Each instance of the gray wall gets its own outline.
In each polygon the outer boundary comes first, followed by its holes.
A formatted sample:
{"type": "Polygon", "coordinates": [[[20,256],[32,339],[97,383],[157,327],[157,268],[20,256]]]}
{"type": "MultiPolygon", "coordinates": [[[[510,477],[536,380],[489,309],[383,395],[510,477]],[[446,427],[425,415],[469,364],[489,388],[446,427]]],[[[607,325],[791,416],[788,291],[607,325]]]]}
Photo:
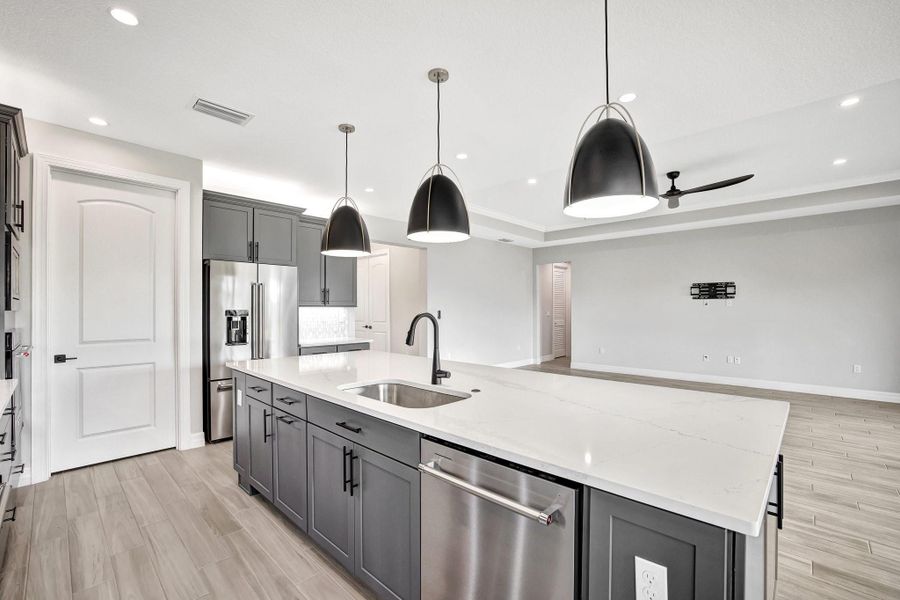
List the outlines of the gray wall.
{"type": "Polygon", "coordinates": [[[630,370],[650,370],[892,392],[900,389],[900,209],[895,207],[540,249],[534,251],[535,264],[572,261],[572,362],[630,370]],[[723,301],[710,301],[709,306],[689,297],[689,285],[696,281],[733,281],[737,284],[737,297],[730,307],[723,301]],[[726,363],[727,355],[742,357],[740,366],[726,363]],[[852,374],[852,364],[862,364],[862,374],[852,374]],[[702,361],[703,354],[710,354],[710,362],[702,361]]]}
{"type": "Polygon", "coordinates": [[[531,360],[533,355],[534,323],[534,272],[531,249],[473,238],[459,244],[437,244],[428,247],[428,305],[431,312],[442,311],[441,328],[441,351],[444,358],[469,362],[496,364],[531,360]]]}

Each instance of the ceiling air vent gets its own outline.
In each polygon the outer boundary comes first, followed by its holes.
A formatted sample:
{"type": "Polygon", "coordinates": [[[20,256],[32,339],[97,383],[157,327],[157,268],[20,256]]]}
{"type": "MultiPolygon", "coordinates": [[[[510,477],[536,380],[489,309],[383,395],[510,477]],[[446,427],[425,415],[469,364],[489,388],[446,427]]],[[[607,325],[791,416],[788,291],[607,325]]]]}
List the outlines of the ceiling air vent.
{"type": "Polygon", "coordinates": [[[244,126],[255,116],[249,113],[221,105],[211,101],[202,98],[198,98],[192,108],[196,111],[233,123],[244,126]]]}

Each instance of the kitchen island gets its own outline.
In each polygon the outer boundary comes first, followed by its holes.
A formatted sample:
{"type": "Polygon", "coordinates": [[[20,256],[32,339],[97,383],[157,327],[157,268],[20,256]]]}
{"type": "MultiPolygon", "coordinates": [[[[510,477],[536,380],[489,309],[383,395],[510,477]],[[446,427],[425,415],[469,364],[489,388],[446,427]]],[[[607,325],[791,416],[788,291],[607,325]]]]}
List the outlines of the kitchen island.
{"type": "MultiPolygon", "coordinates": [[[[410,469],[420,468],[417,443],[420,434],[502,462],[585,487],[578,500],[583,537],[577,589],[573,597],[627,597],[615,590],[635,590],[633,551],[627,575],[605,566],[625,564],[604,552],[617,552],[612,510],[620,503],[646,512],[627,517],[631,523],[647,518],[640,528],[656,532],[646,536],[647,555],[666,551],[656,536],[685,538],[669,550],[677,555],[692,546],[696,561],[668,567],[669,598],[683,577],[672,569],[689,568],[695,598],[748,598],[757,594],[764,562],[757,540],[763,536],[789,405],[782,402],[452,362],[444,363],[453,376],[442,386],[430,386],[430,360],[422,357],[367,351],[350,353],[244,361],[228,365],[236,372],[236,389],[247,388],[247,406],[235,406],[235,466],[246,490],[267,493],[278,506],[278,465],[271,466],[271,481],[252,477],[248,470],[256,461],[264,471],[268,460],[278,462],[278,429],[308,419],[313,432],[338,436],[332,444],[347,440],[410,469]],[[379,381],[400,381],[471,396],[434,408],[409,408],[363,397],[345,389],[379,381]],[[705,538],[716,540],[707,554],[723,564],[700,564],[705,555],[696,545],[705,538]],[[346,415],[371,424],[377,433],[366,439],[354,439],[364,427],[346,415]],[[252,431],[261,428],[261,460],[254,461],[252,431]],[[268,458],[263,447],[272,436],[276,440],[268,458]],[[611,596],[600,596],[600,589],[609,589],[611,596]],[[672,523],[650,527],[668,518],[672,523]]],[[[338,483],[354,492],[353,465],[357,457],[350,448],[350,475],[342,457],[338,483]]],[[[406,586],[408,595],[379,591],[376,584],[361,578],[384,597],[420,597],[416,580],[406,586]]],[[[299,461],[309,461],[311,483],[314,456],[293,456],[292,471],[300,471],[299,461]]],[[[419,495],[418,471],[405,493],[419,495]]],[[[296,496],[306,493],[313,506],[313,482],[308,490],[292,489],[296,496]]],[[[417,543],[419,527],[413,522],[408,537],[417,543]]],[[[418,517],[417,497],[408,512],[411,520],[418,517]]],[[[417,564],[407,574],[411,580],[420,577],[417,564]]],[[[626,541],[631,544],[643,534],[631,533],[626,541]]],[[[293,521],[305,528],[306,515],[293,521]]],[[[354,571],[346,551],[344,565],[354,571]]],[[[314,442],[304,436],[309,450],[314,442]]],[[[339,450],[347,454],[347,441],[339,450]]]]}

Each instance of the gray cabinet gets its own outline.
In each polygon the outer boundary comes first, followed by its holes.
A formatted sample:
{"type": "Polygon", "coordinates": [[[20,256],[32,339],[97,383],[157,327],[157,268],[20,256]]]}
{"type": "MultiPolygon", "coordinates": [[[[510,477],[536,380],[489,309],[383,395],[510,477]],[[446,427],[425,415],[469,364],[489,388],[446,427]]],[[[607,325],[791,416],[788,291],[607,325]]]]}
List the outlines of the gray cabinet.
{"type": "Polygon", "coordinates": [[[248,426],[250,453],[250,458],[248,468],[248,479],[252,487],[267,499],[272,500],[273,474],[273,452],[271,439],[272,435],[273,410],[271,406],[246,395],[245,400],[248,406],[248,426]]]}
{"type": "Polygon", "coordinates": [[[590,600],[632,600],[636,597],[635,584],[635,556],[639,557],[666,567],[668,597],[681,600],[728,600],[732,598],[733,533],[717,527],[601,491],[589,490],[588,596],[590,600]]]}
{"type": "Polygon", "coordinates": [[[296,526],[307,532],[307,425],[305,421],[283,411],[276,409],[274,419],[274,477],[273,502],[296,526]]]}
{"type": "Polygon", "coordinates": [[[296,214],[288,209],[280,210],[275,205],[215,192],[205,191],[203,209],[203,258],[245,262],[255,262],[277,265],[294,265],[296,252],[295,232],[296,214]]]}
{"type": "Polygon", "coordinates": [[[246,377],[243,373],[235,372],[233,379],[233,466],[239,477],[239,481],[245,488],[250,461],[249,406],[245,391],[246,377]]]}
{"type": "Polygon", "coordinates": [[[352,307],[357,305],[356,286],[356,258],[325,257],[321,253],[321,238],[324,227],[324,222],[308,219],[302,219],[298,222],[296,237],[297,241],[298,293],[299,306],[324,306],[352,307]]]}
{"type": "Polygon", "coordinates": [[[308,495],[308,534],[318,545],[349,571],[354,571],[354,562],[353,489],[349,479],[349,471],[352,467],[352,442],[309,423],[308,428],[308,455],[307,459],[308,495]]]}
{"type": "Polygon", "coordinates": [[[252,261],[254,256],[253,239],[253,211],[252,207],[227,202],[223,202],[206,199],[203,206],[203,258],[247,262],[252,261]]]}
{"type": "Polygon", "coordinates": [[[420,595],[420,488],[418,471],[364,447],[354,445],[353,452],[355,463],[353,476],[357,485],[355,499],[355,574],[381,597],[391,599],[417,599],[420,595]]]}

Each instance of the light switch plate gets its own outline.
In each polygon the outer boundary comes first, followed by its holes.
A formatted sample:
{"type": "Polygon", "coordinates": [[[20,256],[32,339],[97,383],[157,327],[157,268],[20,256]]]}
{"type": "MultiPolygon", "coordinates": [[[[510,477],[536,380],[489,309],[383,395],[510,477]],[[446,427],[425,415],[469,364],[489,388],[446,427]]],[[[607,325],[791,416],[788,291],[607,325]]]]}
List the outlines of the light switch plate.
{"type": "Polygon", "coordinates": [[[635,600],[668,600],[667,589],[667,568],[635,555],[635,600]]]}

